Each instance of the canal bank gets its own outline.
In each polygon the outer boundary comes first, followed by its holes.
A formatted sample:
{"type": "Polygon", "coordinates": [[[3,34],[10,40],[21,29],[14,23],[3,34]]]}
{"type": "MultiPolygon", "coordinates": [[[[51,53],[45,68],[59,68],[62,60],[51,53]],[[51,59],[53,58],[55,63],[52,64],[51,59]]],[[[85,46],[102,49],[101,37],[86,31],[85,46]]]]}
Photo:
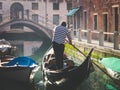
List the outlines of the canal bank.
{"type": "MultiPolygon", "coordinates": [[[[116,57],[120,58],[120,49],[116,50],[113,48],[113,44],[108,42],[103,42],[106,44],[103,46],[98,46],[100,45],[96,42],[98,41],[93,41],[93,43],[88,43],[85,41],[78,41],[77,39],[73,39],[73,45],[74,45],[80,49],[82,51],[86,53],[87,52],[92,48],[94,48],[94,52],[92,53],[94,53],[96,58],[98,59],[104,57],[116,57]]],[[[120,48],[120,45],[119,46],[120,48]]]]}

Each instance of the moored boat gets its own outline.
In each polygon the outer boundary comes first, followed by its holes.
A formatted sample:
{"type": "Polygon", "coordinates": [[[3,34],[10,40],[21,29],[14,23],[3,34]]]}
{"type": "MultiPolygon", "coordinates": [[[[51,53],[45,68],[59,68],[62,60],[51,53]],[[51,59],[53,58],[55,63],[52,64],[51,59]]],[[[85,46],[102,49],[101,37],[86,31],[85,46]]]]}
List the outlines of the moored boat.
{"type": "Polygon", "coordinates": [[[108,57],[100,59],[100,63],[104,66],[108,74],[113,78],[120,81],[120,59],[115,57],[108,57]]]}
{"type": "MultiPolygon", "coordinates": [[[[32,70],[34,70],[38,65],[34,60],[28,57],[22,56],[20,57],[13,57],[13,59],[11,60],[7,60],[9,61],[5,63],[0,66],[0,79],[5,80],[3,79],[7,80],[11,80],[21,82],[30,82],[30,76],[32,72],[32,70]]],[[[2,83],[1,81],[0,83],[2,83]]]]}
{"type": "Polygon", "coordinates": [[[82,83],[84,80],[88,78],[90,73],[93,68],[93,66],[91,62],[91,54],[93,50],[93,48],[92,48],[87,56],[83,55],[84,54],[80,51],[76,53],[75,52],[76,49],[77,52],[76,48],[71,45],[70,44],[67,49],[66,47],[68,46],[65,45],[64,63],[64,64],[64,65],[63,69],[58,70],[56,67],[54,53],[53,55],[53,50],[52,48],[49,50],[48,51],[45,55],[43,59],[42,65],[43,71],[43,77],[44,81],[47,81],[48,83],[57,87],[67,87],[72,88],[73,86],[75,87],[82,83]],[[73,53],[70,52],[72,51],[68,51],[72,49],[73,51],[75,56],[79,57],[76,59],[71,57],[73,54],[73,53]],[[73,49],[75,50],[73,50],[72,48],[75,48],[73,49]],[[78,63],[79,62],[81,63],[78,63]]]}
{"type": "Polygon", "coordinates": [[[9,41],[8,41],[4,39],[0,39],[0,59],[1,61],[5,61],[6,59],[6,58],[10,57],[12,50],[14,51],[16,47],[12,46],[9,41]]]}

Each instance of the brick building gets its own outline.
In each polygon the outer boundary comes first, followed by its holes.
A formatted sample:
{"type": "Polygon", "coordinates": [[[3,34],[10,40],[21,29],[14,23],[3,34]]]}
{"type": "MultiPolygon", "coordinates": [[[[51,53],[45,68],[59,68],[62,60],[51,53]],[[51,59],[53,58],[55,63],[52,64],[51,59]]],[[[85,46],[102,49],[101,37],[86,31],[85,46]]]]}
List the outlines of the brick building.
{"type": "Polygon", "coordinates": [[[118,40],[120,44],[120,35],[117,35],[120,33],[120,12],[119,14],[120,10],[120,0],[72,0],[72,8],[71,12],[68,13],[68,17],[71,19],[72,19],[70,23],[71,24],[73,25],[74,35],[77,37],[79,37],[79,33],[82,32],[81,35],[82,39],[83,38],[87,37],[87,32],[93,32],[90,34],[92,34],[91,38],[94,39],[98,40],[99,38],[99,34],[102,33],[104,34],[104,40],[106,41],[113,42],[114,40],[114,36],[118,36],[118,40]],[[70,13],[73,11],[74,11],[74,13],[70,13]],[[74,10],[77,9],[76,11],[74,10]]]}

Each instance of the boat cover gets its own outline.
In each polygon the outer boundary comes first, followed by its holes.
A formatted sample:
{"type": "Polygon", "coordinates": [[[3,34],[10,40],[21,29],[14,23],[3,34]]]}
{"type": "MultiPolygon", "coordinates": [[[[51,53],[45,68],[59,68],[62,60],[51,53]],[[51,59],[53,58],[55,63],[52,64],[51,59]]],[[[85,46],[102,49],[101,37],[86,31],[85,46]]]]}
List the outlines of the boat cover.
{"type": "Polygon", "coordinates": [[[120,72],[120,59],[118,58],[112,57],[108,57],[110,58],[102,58],[100,62],[106,67],[112,69],[113,71],[120,72]]]}
{"type": "Polygon", "coordinates": [[[25,56],[20,56],[22,57],[17,57],[12,60],[7,64],[5,65],[8,66],[14,66],[15,65],[29,67],[33,67],[37,66],[37,64],[34,60],[30,58],[25,56]]]}

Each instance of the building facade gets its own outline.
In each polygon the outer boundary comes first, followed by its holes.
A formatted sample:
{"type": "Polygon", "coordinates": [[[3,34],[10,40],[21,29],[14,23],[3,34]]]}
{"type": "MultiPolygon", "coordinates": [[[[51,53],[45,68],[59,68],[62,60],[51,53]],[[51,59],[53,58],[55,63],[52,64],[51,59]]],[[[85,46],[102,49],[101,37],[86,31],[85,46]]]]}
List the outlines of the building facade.
{"type": "Polygon", "coordinates": [[[120,10],[120,0],[72,0],[72,6],[73,4],[72,9],[73,7],[72,11],[74,8],[78,8],[78,10],[73,13],[75,14],[69,15],[67,16],[73,19],[71,23],[73,24],[74,31],[75,33],[73,34],[77,37],[88,38],[86,37],[90,35],[88,34],[91,34],[91,38],[97,40],[101,38],[103,38],[99,35],[103,34],[103,37],[104,41],[113,42],[115,41],[115,39],[114,37],[116,36],[118,40],[118,43],[120,43],[120,12],[119,14],[120,10]],[[81,35],[78,34],[82,33],[81,34],[81,35]],[[92,33],[89,33],[90,32],[92,33]]]}
{"type": "MultiPolygon", "coordinates": [[[[29,19],[37,23],[41,23],[47,26],[48,25],[52,25],[50,24],[56,25],[60,24],[63,21],[67,21],[67,18],[66,13],[68,13],[68,12],[71,7],[71,2],[68,0],[0,0],[0,23],[2,24],[3,22],[15,19],[29,19]]],[[[16,28],[18,27],[11,26],[11,28],[16,28]]],[[[20,28],[19,26],[18,28],[20,28]]]]}

